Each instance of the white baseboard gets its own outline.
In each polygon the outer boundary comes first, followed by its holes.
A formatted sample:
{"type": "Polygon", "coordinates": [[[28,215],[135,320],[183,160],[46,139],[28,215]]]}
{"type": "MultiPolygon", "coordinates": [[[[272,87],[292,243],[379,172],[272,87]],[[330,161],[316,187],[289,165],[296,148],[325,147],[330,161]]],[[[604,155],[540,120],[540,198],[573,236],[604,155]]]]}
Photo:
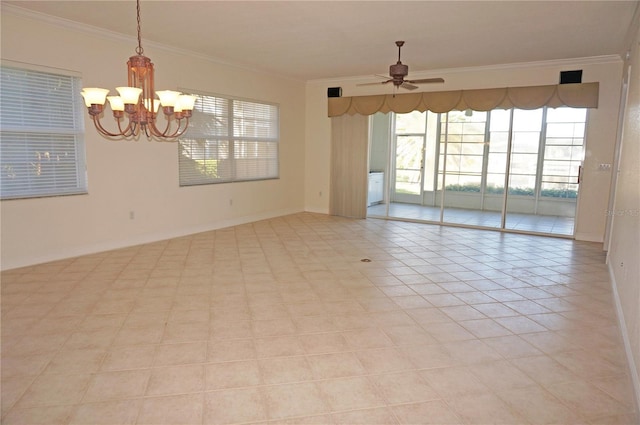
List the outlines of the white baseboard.
{"type": "Polygon", "coordinates": [[[329,213],[328,208],[308,208],[308,207],[304,209],[307,212],[323,214],[328,215],[329,213]]]}
{"type": "Polygon", "coordinates": [[[601,234],[591,233],[581,232],[577,232],[574,236],[575,240],[581,241],[602,243],[603,241],[603,235],[601,234]]]}
{"type": "Polygon", "coordinates": [[[635,408],[637,417],[640,417],[640,377],[638,373],[638,369],[636,365],[628,335],[629,335],[624,316],[617,288],[615,276],[610,261],[608,267],[612,288],[616,312],[622,336],[626,356],[634,392],[635,408]]]}
{"type": "Polygon", "coordinates": [[[160,241],[219,229],[301,212],[301,210],[285,209],[287,210],[270,211],[247,216],[238,217],[217,221],[196,226],[187,227],[166,232],[161,232],[135,235],[126,239],[99,242],[97,243],[67,248],[44,255],[8,260],[3,260],[0,269],[3,271],[82,256],[123,248],[160,241]]]}

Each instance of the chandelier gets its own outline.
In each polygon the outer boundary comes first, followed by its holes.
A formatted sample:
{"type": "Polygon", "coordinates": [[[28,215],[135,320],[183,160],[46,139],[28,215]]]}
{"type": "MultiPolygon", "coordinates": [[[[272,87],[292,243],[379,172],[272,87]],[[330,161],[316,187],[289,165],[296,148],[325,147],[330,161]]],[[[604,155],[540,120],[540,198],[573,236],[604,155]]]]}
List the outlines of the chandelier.
{"type": "Polygon", "coordinates": [[[138,45],[135,50],[137,54],[129,58],[127,63],[128,73],[128,86],[115,88],[120,96],[108,96],[110,90],[99,88],[83,88],[81,93],[97,131],[104,136],[113,139],[138,139],[142,133],[149,139],[154,138],[161,140],[174,140],[185,132],[195,103],[196,97],[169,90],[154,91],[154,66],[150,59],[143,55],[144,51],[141,44],[140,9],[140,0],[137,0],[137,31],[138,45]],[[100,121],[107,99],[117,124],[117,132],[107,131],[100,121]],[[161,105],[165,123],[161,125],[157,122],[158,112],[161,105]],[[124,123],[125,113],[128,123],[124,123]]]}

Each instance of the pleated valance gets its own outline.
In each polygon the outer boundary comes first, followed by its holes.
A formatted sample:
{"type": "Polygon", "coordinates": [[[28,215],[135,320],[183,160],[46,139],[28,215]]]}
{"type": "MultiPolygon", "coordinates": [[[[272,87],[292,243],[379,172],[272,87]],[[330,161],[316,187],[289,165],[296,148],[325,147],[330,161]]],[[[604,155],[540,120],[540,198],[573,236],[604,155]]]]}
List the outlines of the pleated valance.
{"type": "Polygon", "coordinates": [[[388,113],[392,111],[398,113],[407,113],[415,110],[423,112],[427,110],[437,113],[443,113],[455,110],[463,110],[488,111],[494,109],[508,109],[515,108],[528,110],[548,106],[553,108],[563,106],[585,108],[598,108],[599,82],[592,83],[566,84],[537,86],[430,92],[412,93],[390,95],[380,95],[328,98],[328,116],[333,117],[349,114],[371,115],[378,112],[388,113]]]}

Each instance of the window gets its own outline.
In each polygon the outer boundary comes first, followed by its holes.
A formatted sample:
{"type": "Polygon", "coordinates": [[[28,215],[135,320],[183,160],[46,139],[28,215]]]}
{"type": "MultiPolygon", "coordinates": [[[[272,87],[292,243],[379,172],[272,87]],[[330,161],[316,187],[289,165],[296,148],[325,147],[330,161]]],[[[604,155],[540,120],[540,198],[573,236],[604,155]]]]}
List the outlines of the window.
{"type": "Polygon", "coordinates": [[[449,113],[440,115],[440,122],[439,173],[443,174],[445,163],[444,158],[446,149],[446,178],[447,190],[459,190],[463,188],[470,191],[480,191],[482,179],[485,149],[485,138],[487,112],[475,112],[471,114],[461,111],[452,111],[449,113]]]}
{"type": "Polygon", "coordinates": [[[83,107],[80,94],[81,81],[77,77],[14,67],[2,66],[0,70],[1,85],[0,96],[0,198],[5,199],[12,199],[77,194],[82,194],[87,192],[83,129],[83,107]]]}
{"type": "Polygon", "coordinates": [[[584,158],[584,143],[587,109],[565,107],[554,109],[545,107],[533,110],[513,109],[513,123],[510,110],[494,110],[487,112],[470,112],[454,111],[439,115],[438,137],[440,142],[438,161],[438,171],[441,178],[445,162],[445,140],[447,141],[446,162],[446,190],[455,191],[500,194],[504,192],[505,173],[507,165],[507,149],[510,126],[512,138],[509,175],[509,195],[538,196],[550,198],[577,198],[577,180],[581,163],[584,158]]]}
{"type": "Polygon", "coordinates": [[[541,181],[541,195],[548,197],[577,198],[579,172],[581,163],[584,156],[584,140],[587,109],[558,108],[547,110],[546,133],[543,167],[541,181]]]}
{"type": "Polygon", "coordinates": [[[185,186],[218,183],[278,178],[279,114],[279,109],[276,105],[222,97],[194,94],[197,98],[188,131],[179,141],[179,176],[180,186],[185,186]]]}
{"type": "Polygon", "coordinates": [[[406,114],[399,114],[395,115],[395,144],[396,148],[395,179],[395,191],[399,193],[418,194],[422,192],[421,170],[422,166],[426,126],[425,114],[417,111],[406,114]]]}

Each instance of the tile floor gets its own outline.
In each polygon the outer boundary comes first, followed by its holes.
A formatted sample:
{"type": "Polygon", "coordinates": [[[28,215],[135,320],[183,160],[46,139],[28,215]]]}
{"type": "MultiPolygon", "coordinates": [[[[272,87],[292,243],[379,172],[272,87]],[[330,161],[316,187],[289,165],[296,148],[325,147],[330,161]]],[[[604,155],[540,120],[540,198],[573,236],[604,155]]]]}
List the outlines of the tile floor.
{"type": "Polygon", "coordinates": [[[302,213],[185,237],[25,268],[2,272],[2,424],[7,424],[383,424],[633,424],[638,422],[601,245],[551,238],[381,220],[352,220],[311,213],[302,213]]]}
{"type": "MultiPolygon", "coordinates": [[[[506,218],[505,229],[518,231],[550,234],[568,236],[574,236],[574,217],[546,216],[531,214],[509,213],[506,218]]],[[[501,228],[501,212],[485,211],[456,208],[445,208],[443,219],[443,223],[492,228],[501,228]]],[[[440,208],[420,205],[393,202],[389,206],[388,217],[435,222],[440,222],[440,208]]],[[[377,204],[368,207],[367,214],[373,217],[387,217],[387,204],[377,204]]]]}

